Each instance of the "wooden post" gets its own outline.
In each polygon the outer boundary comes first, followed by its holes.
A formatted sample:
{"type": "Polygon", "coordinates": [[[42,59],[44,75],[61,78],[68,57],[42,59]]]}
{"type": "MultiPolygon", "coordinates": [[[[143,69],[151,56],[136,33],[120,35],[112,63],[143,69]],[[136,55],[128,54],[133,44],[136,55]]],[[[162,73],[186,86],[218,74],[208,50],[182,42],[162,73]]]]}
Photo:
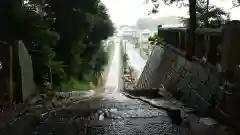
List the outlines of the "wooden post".
{"type": "Polygon", "coordinates": [[[204,35],[204,39],[205,43],[204,41],[205,47],[205,52],[204,57],[208,58],[209,52],[211,46],[210,41],[210,36],[208,35],[204,35]]]}
{"type": "Polygon", "coordinates": [[[13,101],[13,49],[12,51],[13,48],[10,44],[9,49],[9,104],[11,105],[13,101]]]}
{"type": "Polygon", "coordinates": [[[205,26],[207,29],[208,25],[208,16],[209,4],[209,0],[207,0],[206,14],[205,17],[205,26]]]}
{"type": "Polygon", "coordinates": [[[182,45],[181,41],[182,43],[181,36],[181,32],[178,32],[178,40],[179,38],[178,43],[178,49],[182,49],[182,45]]]}
{"type": "Polygon", "coordinates": [[[187,59],[191,61],[193,56],[194,56],[195,46],[195,37],[196,21],[196,0],[189,0],[189,12],[190,16],[188,30],[188,42],[187,55],[187,59]]]}

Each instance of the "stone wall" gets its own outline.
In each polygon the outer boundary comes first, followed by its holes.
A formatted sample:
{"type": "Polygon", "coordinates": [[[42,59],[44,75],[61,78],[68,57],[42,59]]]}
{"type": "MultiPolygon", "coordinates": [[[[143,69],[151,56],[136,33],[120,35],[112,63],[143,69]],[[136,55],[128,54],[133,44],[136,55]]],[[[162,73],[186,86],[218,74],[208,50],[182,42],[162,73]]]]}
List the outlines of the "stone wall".
{"type": "Polygon", "coordinates": [[[221,102],[222,109],[218,108],[215,108],[216,106],[213,101],[222,93],[220,89],[219,79],[219,75],[215,66],[208,64],[202,65],[197,62],[190,62],[185,59],[185,53],[173,48],[168,45],[163,46],[155,46],[151,55],[137,83],[135,87],[137,89],[148,89],[161,88],[161,84],[165,85],[165,89],[171,92],[173,96],[184,103],[190,107],[195,109],[198,114],[204,116],[209,114],[233,126],[240,125],[238,117],[239,113],[238,108],[233,106],[234,103],[226,100],[221,102]]]}
{"type": "Polygon", "coordinates": [[[159,47],[155,47],[152,52],[147,62],[139,79],[136,86],[135,85],[136,89],[149,89],[153,88],[153,83],[152,85],[153,80],[153,76],[156,71],[157,73],[157,68],[158,68],[160,63],[158,63],[162,60],[160,60],[161,56],[161,53],[158,53],[162,51],[161,50],[159,47]]]}
{"type": "Polygon", "coordinates": [[[139,80],[135,87],[138,89],[145,89],[160,88],[161,84],[177,98],[196,110],[201,114],[203,114],[210,112],[213,116],[217,117],[231,125],[236,127],[236,129],[240,129],[240,110],[237,103],[240,101],[240,82],[240,61],[239,57],[240,51],[239,45],[240,41],[239,37],[240,33],[240,21],[231,21],[223,27],[219,29],[198,29],[197,34],[205,37],[202,38],[198,37],[195,55],[200,58],[203,56],[207,58],[207,62],[203,66],[197,61],[190,62],[186,60],[186,53],[184,47],[182,49],[182,38],[178,35],[169,35],[169,33],[175,33],[176,31],[181,34],[184,30],[174,29],[159,29],[159,35],[165,39],[166,43],[172,45],[157,46],[155,47],[139,80]],[[236,85],[230,88],[226,87],[224,80],[236,85]],[[218,65],[218,69],[211,64],[218,65]],[[205,42],[198,42],[202,40],[205,42]]]}
{"type": "Polygon", "coordinates": [[[28,97],[36,92],[36,88],[34,80],[33,73],[32,63],[31,56],[29,55],[27,50],[24,44],[20,41],[18,44],[18,55],[20,68],[21,80],[21,88],[22,100],[25,101],[28,97]]]}
{"type": "Polygon", "coordinates": [[[145,89],[160,88],[162,83],[166,89],[174,94],[183,94],[179,98],[184,101],[188,103],[188,105],[194,108],[199,109],[203,112],[207,111],[210,104],[210,99],[212,94],[214,94],[218,91],[219,87],[217,75],[215,68],[210,66],[204,67],[197,63],[193,62],[193,63],[188,61],[183,57],[184,53],[177,52],[168,46],[156,46],[153,51],[136,86],[136,89],[145,89]]]}

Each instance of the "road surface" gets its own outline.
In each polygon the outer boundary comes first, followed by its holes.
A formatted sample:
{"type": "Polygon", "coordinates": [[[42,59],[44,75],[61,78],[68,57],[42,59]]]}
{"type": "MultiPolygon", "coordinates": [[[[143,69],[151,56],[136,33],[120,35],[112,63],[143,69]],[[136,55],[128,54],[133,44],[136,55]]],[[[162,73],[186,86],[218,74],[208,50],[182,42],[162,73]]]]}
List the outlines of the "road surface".
{"type": "MultiPolygon", "coordinates": [[[[115,44],[112,60],[107,77],[105,85],[106,91],[100,96],[95,97],[77,104],[73,104],[65,108],[61,109],[46,117],[36,118],[37,114],[30,114],[22,116],[3,130],[0,130],[0,135],[185,135],[187,131],[180,126],[172,124],[167,112],[163,110],[155,108],[149,104],[139,100],[128,98],[120,93],[120,90],[122,86],[121,75],[122,75],[121,66],[120,44],[115,44]]],[[[130,64],[140,72],[142,71],[145,64],[146,63],[131,46],[128,46],[127,51],[129,58],[130,64]]]]}
{"type": "Polygon", "coordinates": [[[139,52],[135,49],[134,45],[128,42],[127,41],[126,48],[126,54],[127,52],[129,66],[131,66],[137,73],[137,77],[139,78],[143,70],[145,65],[146,65],[147,60],[145,60],[140,56],[140,52],[139,52]]]}
{"type": "Polygon", "coordinates": [[[108,92],[112,93],[117,91],[122,88],[122,84],[123,85],[121,82],[122,78],[122,69],[121,71],[122,63],[122,59],[120,43],[115,43],[112,52],[114,53],[110,53],[113,55],[112,58],[109,63],[110,63],[109,72],[106,79],[105,88],[106,91],[104,92],[110,93],[108,92]]]}

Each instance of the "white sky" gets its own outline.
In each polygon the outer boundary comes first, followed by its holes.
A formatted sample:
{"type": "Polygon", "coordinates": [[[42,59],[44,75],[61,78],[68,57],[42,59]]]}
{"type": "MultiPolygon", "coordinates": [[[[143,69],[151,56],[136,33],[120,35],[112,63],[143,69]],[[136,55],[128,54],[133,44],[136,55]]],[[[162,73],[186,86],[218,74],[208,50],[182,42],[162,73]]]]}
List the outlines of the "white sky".
{"type": "MultiPolygon", "coordinates": [[[[117,26],[127,24],[135,24],[138,18],[143,17],[147,17],[150,7],[143,4],[144,0],[101,0],[107,7],[112,20],[117,26]]],[[[161,3],[159,7],[159,9],[160,9],[158,14],[151,17],[168,16],[187,16],[187,14],[188,8],[177,8],[177,7],[173,5],[171,6],[167,6],[162,3],[161,3]]],[[[221,7],[227,10],[231,8],[232,6],[232,0],[210,0],[210,4],[211,3],[219,7],[221,7]]],[[[240,7],[236,8],[227,11],[231,13],[231,19],[235,19],[240,20],[240,14],[239,16],[240,11],[240,7]]]]}

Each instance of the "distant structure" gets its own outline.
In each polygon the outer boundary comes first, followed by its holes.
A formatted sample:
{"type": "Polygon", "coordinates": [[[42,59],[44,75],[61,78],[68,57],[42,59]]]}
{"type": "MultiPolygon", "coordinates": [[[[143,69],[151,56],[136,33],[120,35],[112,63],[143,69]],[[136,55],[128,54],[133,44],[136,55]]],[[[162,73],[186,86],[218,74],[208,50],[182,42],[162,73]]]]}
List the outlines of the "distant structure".
{"type": "Polygon", "coordinates": [[[139,38],[140,34],[140,32],[136,26],[132,26],[124,25],[120,27],[119,28],[119,35],[117,36],[121,36],[123,40],[133,41],[131,42],[135,43],[139,38]]]}
{"type": "Polygon", "coordinates": [[[140,34],[140,47],[143,49],[148,49],[149,47],[149,43],[148,39],[149,37],[154,35],[155,32],[147,29],[143,30],[140,34]]]}

